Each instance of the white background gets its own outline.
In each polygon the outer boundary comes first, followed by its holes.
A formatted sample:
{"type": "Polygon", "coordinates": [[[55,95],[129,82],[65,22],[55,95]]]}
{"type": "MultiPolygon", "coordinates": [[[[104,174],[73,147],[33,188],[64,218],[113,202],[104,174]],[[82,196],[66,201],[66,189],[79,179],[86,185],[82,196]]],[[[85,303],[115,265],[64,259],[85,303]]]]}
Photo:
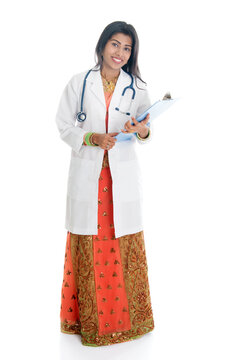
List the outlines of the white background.
{"type": "Polygon", "coordinates": [[[138,359],[187,360],[240,359],[239,339],[240,333],[239,248],[240,182],[239,159],[240,148],[239,141],[239,82],[239,13],[236,1],[144,1],[107,1],[87,2],[70,0],[10,1],[1,3],[0,13],[1,39],[1,190],[1,311],[2,343],[0,351],[5,352],[4,359],[15,359],[21,355],[26,359],[138,359]],[[66,231],[64,227],[66,189],[70,150],[60,139],[55,122],[55,116],[59,100],[66,83],[75,74],[94,66],[94,50],[99,37],[106,25],[115,20],[127,21],[136,28],[140,41],[139,65],[142,77],[147,82],[152,102],[160,98],[168,91],[182,99],[155,121],[153,139],[149,144],[137,147],[142,168],[144,188],[144,228],[151,295],[155,325],[154,331],[134,341],[96,348],[83,346],[79,336],[60,333],[60,301],[66,239],[66,231]]]}

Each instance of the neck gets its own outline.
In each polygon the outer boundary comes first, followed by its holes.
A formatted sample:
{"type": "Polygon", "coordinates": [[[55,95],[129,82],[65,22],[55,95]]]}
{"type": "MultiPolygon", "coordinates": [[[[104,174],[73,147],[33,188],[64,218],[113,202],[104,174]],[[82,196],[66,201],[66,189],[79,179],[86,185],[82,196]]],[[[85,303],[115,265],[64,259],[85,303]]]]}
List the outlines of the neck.
{"type": "Polygon", "coordinates": [[[120,70],[118,69],[114,70],[116,69],[109,68],[103,65],[101,69],[101,73],[105,79],[106,78],[107,80],[111,80],[115,78],[120,75],[120,70]]]}

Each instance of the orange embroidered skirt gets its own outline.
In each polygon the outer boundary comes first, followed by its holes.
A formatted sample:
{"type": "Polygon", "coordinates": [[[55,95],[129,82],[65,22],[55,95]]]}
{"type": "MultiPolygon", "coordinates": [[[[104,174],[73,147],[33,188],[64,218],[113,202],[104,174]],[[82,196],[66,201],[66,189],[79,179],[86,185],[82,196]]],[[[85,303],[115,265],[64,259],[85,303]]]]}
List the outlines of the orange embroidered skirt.
{"type": "Polygon", "coordinates": [[[61,332],[81,335],[82,345],[95,346],[108,345],[132,340],[154,330],[154,322],[152,310],[148,277],[148,272],[143,231],[133,234],[115,238],[113,218],[112,182],[108,159],[108,152],[105,151],[101,173],[99,179],[98,210],[98,235],[79,235],[68,232],[67,237],[61,299],[60,319],[61,323],[61,332]]]}

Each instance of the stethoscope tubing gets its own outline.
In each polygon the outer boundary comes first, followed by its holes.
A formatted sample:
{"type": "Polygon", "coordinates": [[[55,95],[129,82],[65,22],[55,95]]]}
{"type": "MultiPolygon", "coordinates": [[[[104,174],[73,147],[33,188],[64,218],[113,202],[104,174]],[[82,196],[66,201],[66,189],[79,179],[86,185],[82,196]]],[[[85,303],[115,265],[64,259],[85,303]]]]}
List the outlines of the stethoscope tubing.
{"type": "MultiPolygon", "coordinates": [[[[93,69],[90,69],[85,76],[83,84],[82,94],[81,97],[80,112],[78,112],[76,116],[76,120],[80,122],[85,121],[87,116],[85,112],[83,112],[83,104],[84,96],[86,85],[86,81],[88,76],[92,70],[93,69]]],[[[127,89],[133,90],[132,91],[132,95],[131,104],[132,106],[132,101],[134,100],[136,92],[133,86],[133,81],[134,81],[133,77],[131,73],[127,73],[131,78],[131,83],[130,85],[125,87],[123,90],[121,97],[120,103],[127,89]]],[[[117,107],[114,109],[126,115],[130,115],[130,112],[124,112],[120,111],[119,107],[117,107]]],[[[119,105],[120,107],[120,104],[119,105]]],[[[131,109],[131,106],[130,107],[131,109]]]]}

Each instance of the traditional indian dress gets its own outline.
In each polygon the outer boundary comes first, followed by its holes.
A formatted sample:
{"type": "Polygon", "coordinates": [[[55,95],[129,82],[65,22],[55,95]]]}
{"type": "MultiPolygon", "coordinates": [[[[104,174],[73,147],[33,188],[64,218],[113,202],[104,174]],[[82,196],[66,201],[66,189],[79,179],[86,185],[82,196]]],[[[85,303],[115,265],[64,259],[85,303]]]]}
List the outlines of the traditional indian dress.
{"type": "MultiPolygon", "coordinates": [[[[135,339],[153,330],[154,322],[151,303],[146,255],[143,230],[137,233],[115,238],[113,215],[112,180],[108,159],[108,151],[104,149],[104,154],[101,172],[99,177],[98,192],[98,235],[84,235],[74,234],[68,231],[66,244],[64,270],[62,287],[60,316],[61,324],[61,332],[71,334],[79,334],[83,345],[92,346],[110,345],[135,339]]],[[[107,110],[106,117],[106,129],[108,129],[108,110],[114,88],[110,91],[104,90],[107,110]]]]}

